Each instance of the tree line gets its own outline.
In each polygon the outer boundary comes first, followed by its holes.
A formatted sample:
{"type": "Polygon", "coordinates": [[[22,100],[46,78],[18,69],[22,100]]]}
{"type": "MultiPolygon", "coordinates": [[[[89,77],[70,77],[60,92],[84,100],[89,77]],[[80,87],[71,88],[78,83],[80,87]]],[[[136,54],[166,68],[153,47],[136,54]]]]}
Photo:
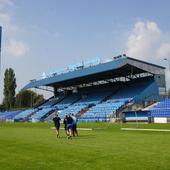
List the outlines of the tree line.
{"type": "Polygon", "coordinates": [[[4,85],[3,94],[4,96],[3,101],[1,105],[0,110],[10,110],[22,108],[27,108],[34,107],[38,105],[44,101],[44,96],[37,93],[31,90],[22,90],[17,93],[17,95],[15,91],[17,86],[15,74],[13,69],[11,68],[7,69],[6,68],[4,75],[4,85]]]}

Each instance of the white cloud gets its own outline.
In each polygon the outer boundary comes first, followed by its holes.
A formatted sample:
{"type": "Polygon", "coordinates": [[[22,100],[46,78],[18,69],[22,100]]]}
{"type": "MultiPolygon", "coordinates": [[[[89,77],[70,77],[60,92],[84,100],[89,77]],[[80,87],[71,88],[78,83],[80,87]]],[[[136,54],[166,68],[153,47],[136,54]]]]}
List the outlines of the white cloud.
{"type": "Polygon", "coordinates": [[[13,2],[10,0],[0,0],[0,8],[4,8],[6,6],[15,6],[13,2]]]}
{"type": "Polygon", "coordinates": [[[5,13],[0,13],[0,25],[2,26],[3,30],[3,32],[6,32],[8,34],[13,31],[14,31],[18,30],[17,26],[13,25],[11,20],[12,20],[9,14],[5,13]]]}
{"type": "Polygon", "coordinates": [[[13,15],[14,15],[13,11],[14,7],[16,7],[14,3],[10,0],[0,0],[0,24],[2,27],[2,33],[3,43],[2,45],[4,49],[4,53],[5,52],[13,57],[19,57],[23,56],[29,51],[29,47],[25,42],[20,40],[21,41],[16,41],[15,38],[16,36],[17,38],[20,33],[21,28],[18,28],[15,23],[13,19],[13,15]],[[8,41],[9,40],[11,41],[8,41]]]}
{"type": "Polygon", "coordinates": [[[18,27],[17,26],[13,24],[13,21],[12,16],[14,15],[14,11],[13,8],[14,10],[16,6],[14,4],[11,0],[0,0],[0,25],[2,26],[3,30],[3,32],[7,33],[8,35],[12,32],[18,30],[18,27]]]}
{"type": "Polygon", "coordinates": [[[126,43],[127,49],[126,53],[128,56],[140,59],[146,61],[156,64],[163,65],[168,69],[164,70],[166,71],[166,78],[167,86],[169,89],[170,83],[170,36],[159,28],[157,23],[153,22],[143,22],[139,21],[138,23],[137,21],[134,27],[130,32],[128,39],[126,43]],[[167,60],[166,62],[164,59],[165,57],[167,60]]]}
{"type": "Polygon", "coordinates": [[[164,35],[158,26],[155,22],[146,22],[138,21],[135,25],[129,36],[126,44],[128,49],[127,50],[126,54],[129,56],[136,57],[142,59],[155,58],[159,58],[160,54],[157,54],[162,52],[162,50],[166,48],[167,54],[167,45],[165,45],[164,40],[164,35]]]}
{"type": "Polygon", "coordinates": [[[162,45],[158,48],[157,53],[157,58],[166,58],[170,56],[170,43],[162,43],[164,44],[160,44],[162,45]]]}
{"type": "Polygon", "coordinates": [[[9,15],[4,13],[0,13],[0,17],[1,23],[9,23],[11,19],[9,15]]]}
{"type": "Polygon", "coordinates": [[[10,54],[12,56],[19,57],[23,56],[29,51],[30,47],[28,45],[21,41],[17,41],[13,39],[11,39],[9,44],[4,47],[6,53],[10,54]]]}

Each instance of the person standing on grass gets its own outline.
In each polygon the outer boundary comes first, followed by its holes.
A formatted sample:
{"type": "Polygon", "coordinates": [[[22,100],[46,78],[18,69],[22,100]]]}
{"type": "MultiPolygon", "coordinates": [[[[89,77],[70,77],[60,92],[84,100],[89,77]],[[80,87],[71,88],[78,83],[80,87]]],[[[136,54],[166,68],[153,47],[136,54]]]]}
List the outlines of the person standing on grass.
{"type": "Polygon", "coordinates": [[[74,137],[75,135],[76,133],[76,136],[78,136],[77,127],[77,119],[74,115],[73,113],[71,116],[73,120],[72,123],[72,132],[74,137]]]}
{"type": "Polygon", "coordinates": [[[60,122],[61,120],[59,116],[58,118],[58,113],[56,113],[54,119],[53,117],[54,126],[55,124],[56,134],[57,136],[55,137],[60,138],[59,132],[60,126],[60,122]]]}
{"type": "Polygon", "coordinates": [[[67,136],[68,136],[67,133],[66,127],[67,125],[67,115],[66,115],[63,121],[65,131],[67,136]]]}
{"type": "Polygon", "coordinates": [[[66,132],[67,130],[68,139],[72,139],[72,124],[73,118],[72,120],[71,114],[68,114],[67,119],[66,132]]]}

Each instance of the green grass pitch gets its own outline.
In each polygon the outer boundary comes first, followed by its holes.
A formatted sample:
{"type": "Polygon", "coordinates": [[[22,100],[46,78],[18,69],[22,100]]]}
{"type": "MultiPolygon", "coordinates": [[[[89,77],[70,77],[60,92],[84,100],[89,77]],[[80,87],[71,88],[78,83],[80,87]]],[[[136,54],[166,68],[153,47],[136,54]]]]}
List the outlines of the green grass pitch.
{"type": "MultiPolygon", "coordinates": [[[[64,130],[60,130],[60,139],[56,138],[55,131],[51,129],[51,123],[6,123],[0,122],[0,170],[78,170],[154,170],[170,170],[170,132],[144,131],[128,131],[120,130],[120,124],[111,124],[107,129],[93,130],[79,130],[79,136],[75,137],[71,140],[67,139],[64,130]]],[[[139,124],[138,128],[157,129],[170,129],[170,124],[139,124]]],[[[78,123],[78,128],[91,128],[93,124],[89,123],[78,123]]],[[[104,123],[97,123],[93,126],[105,127],[108,125],[104,123]]],[[[135,127],[135,124],[123,124],[123,127],[135,127]]]]}

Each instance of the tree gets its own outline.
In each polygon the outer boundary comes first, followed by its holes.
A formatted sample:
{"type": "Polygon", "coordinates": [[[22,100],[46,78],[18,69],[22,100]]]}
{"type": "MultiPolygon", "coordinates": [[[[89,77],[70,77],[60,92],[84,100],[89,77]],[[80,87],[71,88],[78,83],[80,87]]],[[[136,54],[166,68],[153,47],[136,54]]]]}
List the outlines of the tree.
{"type": "Polygon", "coordinates": [[[19,108],[25,108],[32,107],[36,106],[44,101],[44,96],[42,95],[40,95],[34,92],[35,91],[27,90],[22,90],[21,92],[20,90],[16,96],[16,106],[19,108]]]}
{"type": "Polygon", "coordinates": [[[3,90],[4,96],[3,102],[4,104],[6,109],[10,109],[14,108],[15,100],[15,90],[17,86],[16,84],[16,80],[14,70],[11,68],[7,69],[6,68],[4,75],[4,92],[3,90]]]}
{"type": "Polygon", "coordinates": [[[33,95],[33,106],[36,106],[45,101],[44,96],[39,94],[35,93],[35,95],[33,95]]]}
{"type": "Polygon", "coordinates": [[[168,90],[168,98],[170,98],[170,87],[168,90]]]}

